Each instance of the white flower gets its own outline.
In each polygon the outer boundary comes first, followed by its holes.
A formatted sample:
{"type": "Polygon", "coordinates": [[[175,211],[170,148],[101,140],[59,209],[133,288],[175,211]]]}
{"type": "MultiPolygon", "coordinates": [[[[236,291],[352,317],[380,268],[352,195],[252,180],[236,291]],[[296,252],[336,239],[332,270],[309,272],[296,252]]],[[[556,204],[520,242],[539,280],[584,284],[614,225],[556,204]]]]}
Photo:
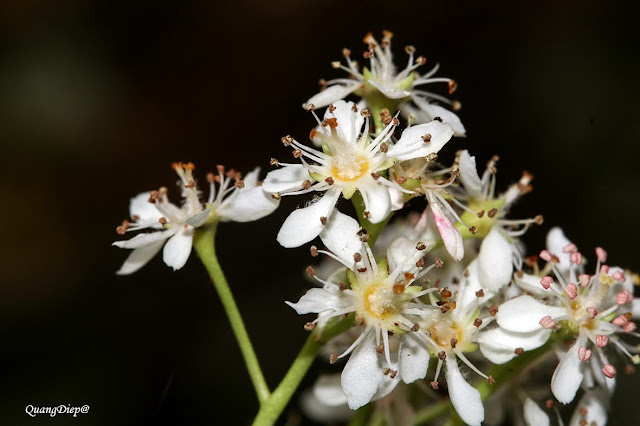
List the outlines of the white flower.
{"type": "Polygon", "coordinates": [[[437,65],[424,75],[419,75],[416,69],[426,63],[426,59],[421,56],[414,60],[415,47],[409,46],[405,49],[409,56],[408,64],[404,69],[398,72],[392,58],[391,43],[392,33],[385,31],[381,45],[370,33],[364,39],[370,50],[364,54],[370,59],[370,68],[364,67],[361,73],[356,62],[351,60],[351,52],[347,48],[342,51],[347,63],[347,67],[338,62],[333,62],[332,66],[337,69],[341,69],[349,73],[351,78],[340,78],[326,82],[327,87],[309,99],[302,107],[313,105],[317,108],[325,107],[354,93],[363,98],[369,107],[378,102],[381,96],[384,100],[384,105],[399,107],[402,114],[406,117],[412,117],[413,122],[424,123],[440,118],[452,127],[456,136],[465,136],[465,128],[456,114],[434,103],[435,101],[450,105],[456,112],[460,107],[460,103],[440,95],[418,89],[423,85],[433,83],[447,83],[451,95],[457,86],[454,80],[447,78],[433,78],[440,65],[437,65]]]}
{"type": "Polygon", "coordinates": [[[166,187],[158,191],[144,192],[131,199],[130,206],[131,222],[125,221],[117,228],[118,234],[152,228],[155,232],[139,234],[129,240],[114,242],[115,246],[133,250],[116,274],[123,275],[134,273],[142,267],[163,248],[163,261],[175,270],[182,268],[188,259],[191,249],[195,229],[210,221],[224,221],[247,222],[259,219],[273,212],[278,207],[278,201],[262,190],[258,183],[259,168],[254,169],[242,181],[240,173],[231,170],[225,174],[224,167],[218,165],[218,175],[209,174],[207,178],[210,183],[210,194],[207,203],[203,205],[192,172],[195,166],[191,163],[174,163],[172,166],[180,178],[179,183],[184,203],[179,207],[168,200],[166,187]],[[219,184],[218,191],[216,195],[215,181],[219,184]]]}
{"type": "Polygon", "coordinates": [[[411,192],[386,179],[381,173],[388,169],[395,161],[427,156],[440,150],[452,136],[452,128],[437,121],[406,129],[397,143],[392,145],[388,142],[397,123],[394,119],[375,139],[369,140],[369,117],[363,117],[354,103],[339,101],[326,111],[320,130],[313,135],[322,140],[323,152],[300,143],[288,136],[282,139],[285,145],[295,147],[294,156],[300,159],[302,164],[280,164],[282,168],[268,173],[263,186],[263,190],[281,195],[289,195],[323,191],[325,195],[306,207],[292,212],[285,221],[276,239],[285,247],[296,247],[310,241],[321,233],[341,193],[347,200],[358,190],[362,196],[366,209],[365,214],[372,223],[380,223],[391,213],[391,201],[387,187],[393,186],[404,192],[411,192]]]}
{"type": "Polygon", "coordinates": [[[332,355],[332,362],[351,353],[341,377],[341,384],[347,401],[352,410],[364,405],[375,397],[381,397],[389,393],[398,382],[397,376],[404,382],[409,383],[422,378],[426,375],[429,357],[425,342],[415,334],[415,323],[410,317],[430,308],[416,299],[437,289],[425,290],[414,284],[435,265],[423,269],[424,263],[421,259],[426,246],[419,244],[413,247],[407,256],[407,247],[389,246],[388,262],[376,263],[368,244],[362,242],[360,238],[366,239],[356,220],[335,210],[320,237],[330,251],[317,251],[335,258],[349,269],[347,274],[349,286],[322,280],[313,274],[316,279],[323,284],[323,288],[312,288],[296,303],[286,302],[300,314],[316,313],[322,315],[304,327],[310,330],[318,321],[354,312],[356,321],[363,326],[362,332],[349,348],[339,355],[332,355]]]}
{"type": "MultiPolygon", "coordinates": [[[[596,380],[606,387],[612,387],[616,371],[603,350],[606,346],[613,347],[636,363],[640,361],[639,355],[631,355],[638,350],[619,338],[618,334],[639,335],[635,332],[636,326],[631,320],[631,312],[634,301],[632,280],[619,268],[609,267],[603,264],[606,260],[606,252],[600,248],[596,249],[597,262],[594,275],[582,273],[582,255],[574,244],[569,243],[554,253],[544,249],[539,256],[548,263],[539,276],[522,274],[516,281],[519,286],[532,294],[544,298],[544,303],[529,295],[523,295],[508,301],[500,306],[497,319],[501,332],[496,331],[505,347],[522,347],[526,350],[543,345],[556,327],[565,330],[576,337],[575,343],[562,355],[551,382],[552,392],[559,401],[566,404],[572,401],[585,376],[584,366],[589,362],[596,380]],[[560,269],[561,263],[558,256],[569,254],[569,270],[563,273],[560,269]],[[547,271],[552,271],[554,276],[546,275],[547,271]],[[534,286],[537,280],[539,287],[534,286]]],[[[552,236],[548,241],[562,234],[558,229],[550,231],[552,236]]]]}

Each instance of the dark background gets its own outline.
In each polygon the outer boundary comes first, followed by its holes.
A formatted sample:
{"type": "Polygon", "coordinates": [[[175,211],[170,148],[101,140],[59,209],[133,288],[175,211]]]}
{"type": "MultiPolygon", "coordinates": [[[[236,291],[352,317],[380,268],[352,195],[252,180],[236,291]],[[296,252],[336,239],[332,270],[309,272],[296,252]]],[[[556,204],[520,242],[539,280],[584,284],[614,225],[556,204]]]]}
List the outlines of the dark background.
{"type": "MultiPolygon", "coordinates": [[[[621,2],[478,2],[467,5],[457,2],[234,1],[230,2],[4,1],[0,18],[1,195],[0,378],[0,424],[248,424],[257,408],[241,358],[205,271],[193,255],[184,269],[174,273],[157,258],[132,277],[117,277],[113,274],[128,253],[110,246],[118,223],[127,216],[129,196],[164,185],[172,188],[176,178],[169,166],[172,161],[194,161],[200,177],[220,163],[246,171],[256,165],[268,166],[269,157],[289,157],[278,138],[288,132],[304,141],[314,121],[299,105],[317,91],[317,79],[343,76],[329,66],[348,45],[359,58],[365,32],[395,31],[394,49],[400,63],[405,60],[403,45],[412,44],[433,63],[441,62],[440,75],[456,78],[468,138],[451,141],[448,153],[468,146],[483,164],[493,153],[500,153],[499,181],[503,187],[519,177],[523,168],[535,174],[535,191],[517,206],[513,216],[545,215],[545,224],[525,238],[534,253],[542,247],[544,233],[551,225],[560,224],[589,257],[597,244],[608,248],[610,262],[640,271],[637,257],[640,112],[637,13],[621,2]],[[30,419],[23,411],[27,404],[50,406],[61,404],[91,405],[88,416],[30,419]]],[[[308,286],[301,273],[309,260],[308,249],[284,250],[274,240],[280,224],[301,199],[291,198],[271,218],[250,224],[221,224],[218,237],[219,253],[271,386],[276,384],[305,338],[304,321],[282,302],[297,299],[308,286]]],[[[614,425],[636,412],[638,376],[620,376],[620,388],[614,399],[614,425]]]]}

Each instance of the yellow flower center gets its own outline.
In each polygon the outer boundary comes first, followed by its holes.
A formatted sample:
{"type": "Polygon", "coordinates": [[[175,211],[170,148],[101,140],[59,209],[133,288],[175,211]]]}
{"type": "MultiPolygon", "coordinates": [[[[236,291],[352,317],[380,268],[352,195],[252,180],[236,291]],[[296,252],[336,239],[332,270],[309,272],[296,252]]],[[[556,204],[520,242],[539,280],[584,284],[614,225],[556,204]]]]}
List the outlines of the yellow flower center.
{"type": "Polygon", "coordinates": [[[386,288],[381,284],[374,284],[367,287],[364,293],[364,307],[367,313],[375,318],[383,320],[395,314],[397,309],[393,292],[386,288]]]}
{"type": "Polygon", "coordinates": [[[334,179],[347,182],[352,182],[361,178],[369,169],[369,161],[363,156],[352,157],[344,156],[340,156],[340,158],[334,159],[331,170],[331,173],[334,179]]]}

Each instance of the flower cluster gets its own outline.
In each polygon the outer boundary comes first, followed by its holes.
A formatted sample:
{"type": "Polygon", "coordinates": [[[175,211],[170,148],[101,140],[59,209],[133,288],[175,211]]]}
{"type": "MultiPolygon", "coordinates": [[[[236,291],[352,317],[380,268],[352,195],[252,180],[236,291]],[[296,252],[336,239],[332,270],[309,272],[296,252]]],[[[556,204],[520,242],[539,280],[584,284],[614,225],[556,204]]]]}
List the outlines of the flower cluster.
{"type": "Polygon", "coordinates": [[[522,238],[532,225],[543,225],[543,216],[537,213],[525,218],[512,218],[512,206],[532,189],[533,176],[525,171],[501,192],[497,189],[498,156],[493,156],[479,173],[476,158],[467,150],[450,151],[451,138],[467,134],[457,114],[461,103],[420,88],[431,83],[447,83],[449,96],[458,88],[453,79],[434,77],[439,65],[422,74],[417,70],[427,62],[407,45],[408,63],[401,71],[394,63],[390,32],[384,32],[380,44],[370,33],[365,37],[367,66],[360,67],[348,49],[342,50],[346,63],[334,62],[333,67],[347,72],[350,76],[322,82],[322,90],[302,105],[314,118],[307,142],[288,134],[280,140],[295,159],[290,163],[271,158],[272,169],[260,183],[258,168],[244,176],[221,166],[207,176],[210,196],[203,201],[190,163],[174,163],[183,203],[171,204],[166,187],[138,195],[130,200],[130,218],[117,228],[118,234],[149,230],[113,245],[133,250],[117,274],[132,274],[163,249],[163,261],[175,270],[184,267],[199,232],[226,221],[251,222],[274,212],[283,196],[306,196],[305,205],[289,213],[276,236],[283,248],[307,247],[312,257],[322,256],[322,263],[306,270],[314,285],[296,302],[285,302],[300,315],[313,315],[303,326],[318,342],[328,335],[323,357],[343,371],[321,377],[303,399],[304,410],[318,420],[335,421],[371,402],[389,424],[412,424],[420,409],[447,401],[465,424],[496,424],[510,415],[515,423],[542,425],[556,419],[560,425],[568,404],[574,403],[571,424],[605,424],[618,370],[631,371],[640,361],[635,320],[640,316],[640,300],[633,297],[639,276],[621,268],[607,265],[607,252],[598,246],[590,262],[557,226],[548,232],[546,249],[528,254],[522,238]],[[351,200],[359,219],[346,214],[351,210],[340,200],[351,200]],[[358,103],[344,99],[352,95],[360,98],[358,103]]]}

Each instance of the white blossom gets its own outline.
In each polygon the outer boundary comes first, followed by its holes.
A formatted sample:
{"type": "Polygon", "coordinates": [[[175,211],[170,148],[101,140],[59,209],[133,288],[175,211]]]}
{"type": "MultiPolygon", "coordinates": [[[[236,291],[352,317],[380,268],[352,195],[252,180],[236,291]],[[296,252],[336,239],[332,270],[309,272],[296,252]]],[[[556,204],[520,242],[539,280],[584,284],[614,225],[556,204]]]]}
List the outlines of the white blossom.
{"type": "Polygon", "coordinates": [[[131,199],[130,206],[131,221],[125,221],[117,230],[120,234],[147,229],[154,232],[141,233],[128,240],[113,242],[114,246],[133,250],[116,274],[123,275],[134,273],[141,268],[163,248],[163,261],[176,271],[184,266],[190,254],[195,230],[210,221],[223,221],[247,222],[259,219],[273,212],[277,207],[279,202],[261,188],[258,182],[259,168],[253,169],[242,181],[240,173],[231,170],[225,174],[224,167],[218,166],[218,175],[209,174],[210,192],[207,202],[203,204],[192,173],[195,166],[191,163],[175,163],[171,165],[178,175],[183,202],[178,206],[169,201],[166,187],[156,191],[141,193],[131,199]],[[217,193],[215,183],[218,183],[217,193]]]}

